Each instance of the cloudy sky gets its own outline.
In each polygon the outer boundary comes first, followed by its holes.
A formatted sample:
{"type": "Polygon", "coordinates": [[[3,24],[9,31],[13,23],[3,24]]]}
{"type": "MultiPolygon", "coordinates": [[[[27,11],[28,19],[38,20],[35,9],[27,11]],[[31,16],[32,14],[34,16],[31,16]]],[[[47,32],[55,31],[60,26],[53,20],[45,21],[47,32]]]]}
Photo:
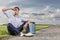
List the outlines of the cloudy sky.
{"type": "Polygon", "coordinates": [[[47,23],[50,24],[48,23],[56,24],[60,24],[60,0],[0,0],[0,23],[6,23],[7,21],[7,20],[6,16],[2,13],[1,9],[5,7],[10,8],[14,8],[12,7],[16,6],[20,7],[21,10],[20,13],[32,13],[32,15],[35,19],[34,20],[39,23],[45,23],[43,24],[47,23]],[[36,18],[37,18],[37,19],[36,20],[36,18]]]}

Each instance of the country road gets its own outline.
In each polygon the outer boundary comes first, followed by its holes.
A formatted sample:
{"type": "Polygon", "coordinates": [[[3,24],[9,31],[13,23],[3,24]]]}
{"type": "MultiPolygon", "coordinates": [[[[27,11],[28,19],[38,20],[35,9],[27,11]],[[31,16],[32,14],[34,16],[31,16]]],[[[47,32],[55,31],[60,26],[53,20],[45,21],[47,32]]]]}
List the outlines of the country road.
{"type": "Polygon", "coordinates": [[[22,37],[16,36],[18,37],[9,38],[6,40],[60,40],[60,27],[58,26],[50,26],[49,28],[40,30],[36,32],[37,33],[33,36],[35,37],[22,37]]]}

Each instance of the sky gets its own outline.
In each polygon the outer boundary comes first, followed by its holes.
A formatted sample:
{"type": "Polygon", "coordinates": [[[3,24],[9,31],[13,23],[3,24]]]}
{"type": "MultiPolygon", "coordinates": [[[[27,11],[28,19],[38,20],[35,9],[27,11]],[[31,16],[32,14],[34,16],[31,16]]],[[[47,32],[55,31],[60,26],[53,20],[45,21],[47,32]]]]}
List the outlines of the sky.
{"type": "MultiPolygon", "coordinates": [[[[7,8],[12,8],[16,6],[17,6],[21,9],[20,13],[33,13],[31,15],[34,17],[33,20],[34,21],[38,23],[45,24],[45,23],[50,24],[60,24],[60,0],[0,0],[0,23],[7,23],[8,19],[7,18],[3,13],[1,10],[1,9],[6,7],[7,8]]],[[[29,14],[29,16],[30,16],[30,15],[29,14]]]]}

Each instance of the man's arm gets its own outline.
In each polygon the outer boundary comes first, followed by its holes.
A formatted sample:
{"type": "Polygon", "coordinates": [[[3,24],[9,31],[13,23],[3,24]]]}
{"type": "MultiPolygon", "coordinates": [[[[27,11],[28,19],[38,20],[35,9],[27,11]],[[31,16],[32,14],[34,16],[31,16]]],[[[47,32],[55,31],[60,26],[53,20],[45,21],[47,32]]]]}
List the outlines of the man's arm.
{"type": "Polygon", "coordinates": [[[11,10],[13,9],[10,8],[4,8],[3,7],[2,12],[9,18],[13,15],[11,14],[6,13],[6,11],[11,10]]]}
{"type": "Polygon", "coordinates": [[[4,11],[11,10],[7,8],[3,8],[2,10],[4,14],[6,12],[4,11]]]}
{"type": "Polygon", "coordinates": [[[29,23],[30,25],[30,20],[27,20],[24,26],[25,29],[29,23]]]}

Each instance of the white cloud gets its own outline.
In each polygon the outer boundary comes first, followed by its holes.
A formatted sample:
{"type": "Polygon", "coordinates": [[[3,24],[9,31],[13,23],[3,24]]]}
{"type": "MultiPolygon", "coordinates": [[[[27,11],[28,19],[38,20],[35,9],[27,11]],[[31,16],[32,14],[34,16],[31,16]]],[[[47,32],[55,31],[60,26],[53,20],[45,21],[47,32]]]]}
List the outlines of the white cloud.
{"type": "Polygon", "coordinates": [[[40,9],[32,7],[30,8],[24,8],[20,9],[23,11],[21,12],[30,13],[40,13],[40,9]]]}
{"type": "Polygon", "coordinates": [[[13,3],[14,2],[18,0],[9,0],[9,3],[13,3]]]}
{"type": "Polygon", "coordinates": [[[17,0],[0,0],[0,6],[5,6],[10,4],[11,3],[15,2],[17,0]]]}
{"type": "Polygon", "coordinates": [[[59,12],[60,10],[60,9],[56,9],[58,10],[55,12],[59,12]]]}

